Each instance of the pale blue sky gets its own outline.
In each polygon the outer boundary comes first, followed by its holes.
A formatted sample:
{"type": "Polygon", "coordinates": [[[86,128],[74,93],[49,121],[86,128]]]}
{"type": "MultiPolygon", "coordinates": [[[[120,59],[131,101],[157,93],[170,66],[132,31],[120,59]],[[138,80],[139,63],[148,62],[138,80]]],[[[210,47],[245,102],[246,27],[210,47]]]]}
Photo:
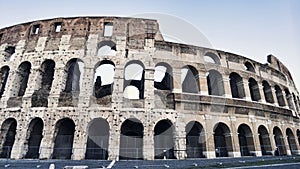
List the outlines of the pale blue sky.
{"type": "Polygon", "coordinates": [[[196,27],[212,44],[214,48],[240,54],[260,62],[265,63],[267,54],[272,54],[279,58],[290,70],[299,89],[300,85],[300,68],[299,66],[300,60],[300,0],[209,0],[205,1],[199,0],[190,1],[174,0],[133,0],[129,1],[115,0],[111,1],[93,0],[15,0],[0,0],[0,26],[1,28],[19,23],[40,19],[57,17],[78,16],[130,16],[143,13],[162,13],[171,15],[183,19],[196,27]]]}

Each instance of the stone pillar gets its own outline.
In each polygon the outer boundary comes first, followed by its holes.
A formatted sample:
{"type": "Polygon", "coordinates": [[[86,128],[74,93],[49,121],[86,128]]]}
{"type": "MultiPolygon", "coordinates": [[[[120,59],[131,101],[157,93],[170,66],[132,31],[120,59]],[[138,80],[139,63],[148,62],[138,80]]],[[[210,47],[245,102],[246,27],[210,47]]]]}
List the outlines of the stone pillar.
{"type": "Polygon", "coordinates": [[[120,124],[119,116],[116,112],[113,116],[113,124],[110,129],[110,133],[108,151],[109,155],[108,160],[119,160],[119,156],[120,138],[120,128],[119,124],[120,124]]]}
{"type": "Polygon", "coordinates": [[[230,143],[231,141],[232,145],[232,149],[231,153],[229,150],[228,155],[231,157],[241,157],[239,141],[238,134],[236,126],[236,117],[230,117],[231,127],[231,133],[226,135],[225,134],[226,140],[226,144],[230,143]]]}
{"type": "Polygon", "coordinates": [[[40,154],[39,159],[51,159],[52,157],[53,149],[54,145],[54,141],[56,136],[54,136],[55,130],[55,125],[52,126],[52,122],[46,120],[44,124],[43,137],[40,144],[40,154]],[[49,141],[50,140],[52,141],[49,141]]]}
{"type": "Polygon", "coordinates": [[[48,108],[53,108],[58,106],[59,99],[60,95],[60,93],[63,89],[64,85],[62,85],[62,83],[65,79],[63,78],[66,78],[65,75],[64,65],[56,65],[56,66],[53,78],[54,77],[52,84],[51,90],[48,97],[48,108]]]}
{"type": "Polygon", "coordinates": [[[295,146],[297,150],[294,150],[295,153],[293,154],[300,155],[300,150],[299,141],[296,134],[295,136],[294,134],[295,143],[296,145],[295,146]]]}
{"type": "Polygon", "coordinates": [[[200,87],[200,94],[203,95],[207,95],[209,94],[208,89],[207,82],[207,78],[206,74],[207,72],[200,71],[199,74],[199,79],[200,83],[199,81],[200,87]]]}
{"type": "Polygon", "coordinates": [[[263,89],[263,85],[259,84],[258,85],[259,90],[260,98],[259,102],[266,103],[266,101],[263,89]]]}
{"type": "Polygon", "coordinates": [[[143,148],[143,152],[144,158],[146,160],[154,160],[154,133],[152,129],[155,128],[150,125],[148,127],[144,129],[143,146],[144,144],[143,148]]]}
{"type": "Polygon", "coordinates": [[[28,83],[27,81],[27,86],[26,90],[22,99],[22,107],[25,108],[31,107],[31,97],[34,92],[35,89],[40,87],[39,86],[37,86],[41,84],[41,80],[38,80],[38,76],[40,75],[39,71],[39,67],[32,67],[31,72],[29,76],[28,83]]]}
{"type": "Polygon", "coordinates": [[[84,72],[84,74],[81,74],[82,78],[82,81],[80,83],[80,89],[79,98],[78,107],[82,108],[83,107],[89,107],[90,101],[90,97],[92,92],[90,91],[93,91],[93,80],[95,79],[90,77],[94,77],[94,67],[85,67],[84,72]]]}
{"type": "MultiPolygon", "coordinates": [[[[275,139],[275,135],[270,132],[269,136],[270,134],[270,141],[273,157],[275,155],[275,151],[277,146],[276,147],[275,139]]],[[[272,131],[271,129],[270,131],[272,131]]]]}
{"type": "Polygon", "coordinates": [[[173,89],[173,93],[182,93],[182,89],[181,76],[181,69],[173,69],[173,85],[174,83],[173,89]]]}
{"type": "MultiPolygon", "coordinates": [[[[26,128],[21,128],[19,124],[18,123],[16,131],[15,140],[11,151],[11,155],[10,158],[13,159],[20,159],[25,156],[24,151],[24,143],[26,136],[27,132],[27,128],[25,129],[26,128]]],[[[19,119],[18,122],[20,121],[19,119]]]]}
{"type": "Polygon", "coordinates": [[[184,123],[178,122],[176,126],[175,132],[176,130],[175,139],[175,145],[174,150],[176,150],[175,153],[178,160],[180,160],[185,159],[187,155],[186,154],[186,136],[185,127],[184,123]]]}
{"type": "MultiPolygon", "coordinates": [[[[76,125],[75,126],[74,138],[73,143],[73,147],[72,160],[81,160],[85,159],[86,146],[87,142],[87,133],[86,129],[87,127],[87,123],[79,124],[80,120],[78,120],[76,125]]],[[[78,112],[81,113],[85,113],[83,112],[78,112]]]]}
{"type": "Polygon", "coordinates": [[[283,141],[283,145],[284,145],[286,150],[286,154],[289,156],[292,155],[288,140],[288,138],[286,135],[282,137],[283,141]]]}
{"type": "Polygon", "coordinates": [[[284,104],[285,105],[284,108],[289,109],[288,100],[287,102],[286,94],[284,90],[282,90],[282,96],[284,104]]]}
{"type": "Polygon", "coordinates": [[[258,157],[261,156],[262,156],[262,152],[259,138],[259,134],[254,132],[258,131],[257,128],[258,130],[257,122],[255,118],[256,117],[252,117],[248,120],[252,123],[252,134],[251,136],[253,140],[253,152],[251,152],[255,154],[254,155],[258,157]]]}
{"type": "Polygon", "coordinates": [[[144,107],[147,111],[148,110],[154,107],[154,67],[150,67],[152,68],[148,68],[145,70],[145,74],[144,91],[144,107]]]}
{"type": "Polygon", "coordinates": [[[230,83],[230,78],[225,77],[223,78],[224,90],[224,96],[227,98],[232,98],[231,88],[230,83]]]}
{"type": "Polygon", "coordinates": [[[247,80],[243,79],[244,88],[245,94],[245,98],[244,99],[248,101],[251,101],[251,95],[249,87],[249,82],[247,80]]]}
{"type": "Polygon", "coordinates": [[[205,133],[206,145],[206,151],[203,152],[206,157],[206,158],[210,159],[211,158],[216,158],[215,142],[214,141],[214,132],[212,131],[207,132],[205,133]]]}
{"type": "Polygon", "coordinates": [[[271,87],[272,94],[274,102],[275,107],[276,106],[279,106],[278,100],[276,95],[276,91],[274,87],[271,87]]]}

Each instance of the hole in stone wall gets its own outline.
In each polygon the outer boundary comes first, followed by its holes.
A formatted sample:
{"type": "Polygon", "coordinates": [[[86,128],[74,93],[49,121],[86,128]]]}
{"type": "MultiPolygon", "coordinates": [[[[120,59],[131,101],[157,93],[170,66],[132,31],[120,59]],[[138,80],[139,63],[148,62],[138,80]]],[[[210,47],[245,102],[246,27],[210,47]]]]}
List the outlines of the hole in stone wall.
{"type": "Polygon", "coordinates": [[[35,159],[39,158],[39,156],[40,144],[43,137],[42,132],[43,134],[43,127],[44,125],[42,119],[38,118],[34,118],[30,123],[27,131],[27,135],[25,143],[26,148],[27,146],[27,151],[25,155],[25,158],[31,158],[35,159]]]}
{"type": "Polygon", "coordinates": [[[250,93],[252,101],[259,101],[261,98],[259,91],[259,87],[257,81],[255,79],[251,78],[248,80],[249,84],[250,93]]]}
{"type": "Polygon", "coordinates": [[[171,66],[170,66],[166,63],[158,63],[155,68],[154,77],[154,86],[156,89],[163,90],[172,90],[173,88],[173,79],[172,70],[171,66]]]}
{"type": "Polygon", "coordinates": [[[209,63],[218,64],[220,65],[220,59],[216,54],[209,52],[205,54],[204,57],[204,61],[209,63]]]}
{"type": "Polygon", "coordinates": [[[283,95],[281,88],[277,85],[275,87],[275,91],[277,99],[279,106],[285,106],[283,95]]]}
{"type": "Polygon", "coordinates": [[[2,148],[0,154],[0,158],[10,158],[13,145],[14,145],[16,132],[17,123],[15,119],[11,118],[9,118],[4,121],[1,127],[1,138],[0,136],[1,146],[2,148]]]}
{"type": "Polygon", "coordinates": [[[56,22],[54,25],[54,29],[56,33],[57,31],[57,33],[61,31],[62,26],[62,22],[56,22]]]}
{"type": "Polygon", "coordinates": [[[40,24],[37,24],[32,26],[31,34],[38,34],[40,30],[40,24]]]}
{"type": "Polygon", "coordinates": [[[264,81],[262,82],[264,94],[265,96],[266,102],[270,103],[274,103],[274,100],[271,87],[267,81],[264,81]]]}
{"type": "Polygon", "coordinates": [[[208,73],[207,78],[207,82],[209,95],[212,95],[221,96],[225,94],[223,80],[222,76],[218,71],[214,70],[210,70],[208,73]]]}
{"type": "Polygon", "coordinates": [[[5,66],[1,68],[0,73],[0,98],[1,98],[5,90],[5,87],[8,79],[9,71],[10,70],[8,66],[5,66]]]}
{"type": "Polygon", "coordinates": [[[117,51],[116,44],[114,42],[110,41],[103,41],[99,43],[98,47],[97,56],[115,56],[116,54],[116,49],[117,51]]]}
{"type": "Polygon", "coordinates": [[[187,158],[202,158],[204,157],[203,152],[206,150],[205,145],[205,133],[203,127],[200,123],[195,121],[192,121],[187,124],[185,129],[186,133],[186,148],[187,158]]]}
{"type": "Polygon", "coordinates": [[[291,94],[288,89],[285,89],[286,98],[288,103],[289,109],[294,110],[296,110],[294,108],[292,95],[291,94]]]}
{"type": "Polygon", "coordinates": [[[245,62],[245,64],[244,64],[247,71],[249,71],[255,73],[255,70],[253,65],[249,62],[245,62]]]}
{"type": "Polygon", "coordinates": [[[144,97],[144,65],[139,61],[131,61],[125,66],[124,75],[124,97],[130,99],[143,99],[144,97]]]}
{"type": "Polygon", "coordinates": [[[113,23],[111,22],[105,22],[104,25],[104,36],[107,37],[112,36],[113,32],[113,23]]]}
{"type": "Polygon", "coordinates": [[[182,92],[193,93],[198,93],[199,91],[199,77],[197,69],[192,66],[188,65],[189,66],[184,66],[181,70],[181,76],[182,82],[181,80],[182,88],[182,92]]]}
{"type": "Polygon", "coordinates": [[[5,61],[13,61],[15,57],[15,47],[13,46],[9,46],[5,48],[5,54],[4,52],[5,61]]]}
{"type": "Polygon", "coordinates": [[[239,74],[235,73],[231,73],[229,77],[230,78],[230,82],[231,92],[233,98],[244,98],[245,96],[243,81],[242,77],[239,74]]]}

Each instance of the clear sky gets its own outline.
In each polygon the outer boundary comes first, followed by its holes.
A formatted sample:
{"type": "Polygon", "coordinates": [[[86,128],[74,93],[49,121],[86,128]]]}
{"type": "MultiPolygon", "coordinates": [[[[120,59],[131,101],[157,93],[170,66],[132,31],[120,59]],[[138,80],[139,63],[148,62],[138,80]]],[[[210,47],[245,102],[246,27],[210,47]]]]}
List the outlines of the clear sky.
{"type": "Polygon", "coordinates": [[[100,0],[18,0],[0,0],[0,26],[1,28],[19,23],[41,19],[57,17],[78,16],[131,16],[144,13],[159,13],[168,14],[182,19],[194,26],[207,38],[214,48],[243,55],[259,62],[266,63],[266,56],[271,53],[281,60],[290,70],[297,86],[300,90],[300,4],[300,0],[208,0],[204,1],[200,0],[191,0],[189,1],[175,0],[108,0],[104,1],[100,0]]]}

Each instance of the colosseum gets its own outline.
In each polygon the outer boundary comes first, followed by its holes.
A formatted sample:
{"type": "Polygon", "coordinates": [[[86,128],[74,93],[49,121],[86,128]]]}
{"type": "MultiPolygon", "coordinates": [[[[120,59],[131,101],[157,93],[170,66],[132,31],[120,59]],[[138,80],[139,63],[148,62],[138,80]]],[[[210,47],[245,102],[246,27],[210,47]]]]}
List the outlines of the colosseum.
{"type": "Polygon", "coordinates": [[[243,56],[219,50],[165,41],[159,29],[157,20],[120,17],[73,17],[33,21],[0,29],[0,95],[1,101],[0,105],[1,143],[0,158],[21,159],[68,159],[79,160],[83,159],[120,160],[137,159],[141,160],[203,158],[254,156],[300,155],[300,144],[299,94],[288,69],[273,55],[267,55],[267,63],[263,64],[243,56]]]}

